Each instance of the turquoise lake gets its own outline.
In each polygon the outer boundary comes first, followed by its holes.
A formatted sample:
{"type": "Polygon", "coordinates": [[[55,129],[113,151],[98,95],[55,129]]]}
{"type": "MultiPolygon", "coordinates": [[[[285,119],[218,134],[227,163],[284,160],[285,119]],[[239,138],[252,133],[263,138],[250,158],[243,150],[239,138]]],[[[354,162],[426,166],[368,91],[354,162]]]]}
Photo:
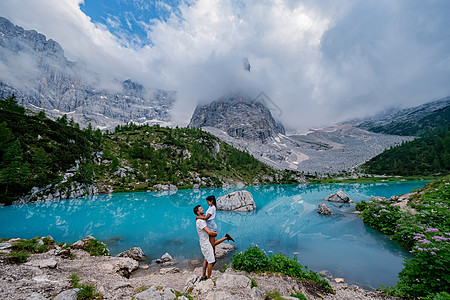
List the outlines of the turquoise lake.
{"type": "MultiPolygon", "coordinates": [[[[371,196],[389,197],[406,193],[425,185],[425,181],[407,181],[394,183],[289,185],[247,186],[242,188],[252,193],[257,207],[256,211],[245,213],[217,211],[218,238],[228,232],[236,241],[237,251],[243,251],[254,243],[267,252],[282,252],[292,257],[297,254],[299,262],[316,271],[327,270],[335,277],[343,277],[347,283],[356,284],[368,289],[378,288],[382,285],[396,285],[398,272],[402,270],[404,257],[411,257],[407,250],[402,248],[385,236],[363,224],[359,216],[354,213],[355,204],[363,200],[370,200],[371,196]],[[326,203],[334,211],[332,216],[321,216],[316,211],[318,204],[323,203],[322,199],[339,190],[344,191],[355,203],[347,204],[326,203]]],[[[207,210],[206,197],[210,195],[221,196],[239,189],[235,188],[226,189],[181,190],[175,193],[155,192],[108,194],[85,198],[43,203],[0,207],[0,237],[7,238],[15,237],[28,238],[51,235],[57,242],[72,242],[90,235],[106,243],[113,255],[135,246],[141,247],[149,259],[155,259],[167,252],[178,260],[202,258],[195,226],[195,216],[192,210],[195,205],[200,204],[207,210]]]]}

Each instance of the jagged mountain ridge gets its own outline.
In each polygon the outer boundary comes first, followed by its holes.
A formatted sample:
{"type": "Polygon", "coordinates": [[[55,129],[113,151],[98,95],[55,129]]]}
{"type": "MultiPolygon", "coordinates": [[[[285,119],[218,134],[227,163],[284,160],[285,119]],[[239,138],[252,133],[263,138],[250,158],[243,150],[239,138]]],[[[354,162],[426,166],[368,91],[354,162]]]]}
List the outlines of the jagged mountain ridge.
{"type": "Polygon", "coordinates": [[[15,25],[5,18],[0,17],[0,68],[5,70],[0,74],[0,97],[5,98],[14,93],[17,97],[19,104],[34,110],[44,109],[50,117],[58,117],[65,113],[69,114],[77,122],[85,126],[90,122],[94,127],[109,128],[131,121],[138,123],[166,122],[170,121],[169,111],[174,102],[175,93],[161,90],[147,91],[143,86],[128,79],[122,82],[116,81],[117,91],[110,91],[95,88],[99,80],[98,75],[88,71],[82,62],[71,62],[65,57],[63,48],[56,42],[33,30],[25,30],[21,27],[15,25]]]}
{"type": "Polygon", "coordinates": [[[198,128],[207,127],[213,127],[225,131],[230,137],[241,138],[247,140],[257,140],[263,142],[270,140],[279,134],[284,134],[285,130],[282,124],[276,122],[269,110],[264,104],[242,93],[229,96],[224,96],[206,105],[201,105],[197,106],[192,116],[189,126],[198,128]]]}
{"type": "Polygon", "coordinates": [[[446,97],[441,99],[426,103],[422,105],[399,110],[394,110],[376,115],[365,119],[355,120],[351,122],[354,125],[359,128],[374,132],[380,133],[400,135],[420,135],[431,132],[438,127],[450,125],[450,97],[446,97]]]}

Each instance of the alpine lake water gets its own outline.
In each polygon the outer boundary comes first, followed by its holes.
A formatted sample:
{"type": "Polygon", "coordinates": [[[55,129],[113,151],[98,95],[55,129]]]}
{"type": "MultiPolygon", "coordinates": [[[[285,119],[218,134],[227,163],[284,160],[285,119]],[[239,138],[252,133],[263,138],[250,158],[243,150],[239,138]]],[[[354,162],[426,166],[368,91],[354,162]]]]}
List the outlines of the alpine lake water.
{"type": "MultiPolygon", "coordinates": [[[[244,251],[254,243],[267,252],[282,253],[291,257],[297,256],[300,263],[315,271],[327,270],[334,277],[343,277],[348,284],[356,284],[367,289],[375,289],[382,285],[393,286],[397,281],[397,274],[402,270],[404,257],[409,258],[411,254],[384,235],[364,224],[358,214],[354,213],[356,203],[374,196],[390,197],[410,192],[425,185],[426,181],[405,181],[356,184],[323,184],[248,186],[242,188],[252,193],[257,207],[256,211],[244,213],[217,211],[218,238],[228,233],[235,239],[236,250],[224,259],[228,264],[234,252],[244,251]],[[321,215],[316,212],[318,204],[324,203],[323,198],[340,190],[344,191],[355,203],[345,204],[326,202],[333,212],[330,216],[321,215]]],[[[50,202],[0,207],[0,237],[7,238],[17,237],[26,238],[51,235],[57,242],[73,242],[90,235],[105,243],[113,256],[134,246],[140,246],[150,261],[168,252],[178,261],[196,258],[202,259],[195,224],[194,205],[201,204],[206,211],[208,207],[205,199],[208,195],[223,196],[239,188],[182,190],[175,192],[150,192],[107,194],[84,198],[50,202]]]]}

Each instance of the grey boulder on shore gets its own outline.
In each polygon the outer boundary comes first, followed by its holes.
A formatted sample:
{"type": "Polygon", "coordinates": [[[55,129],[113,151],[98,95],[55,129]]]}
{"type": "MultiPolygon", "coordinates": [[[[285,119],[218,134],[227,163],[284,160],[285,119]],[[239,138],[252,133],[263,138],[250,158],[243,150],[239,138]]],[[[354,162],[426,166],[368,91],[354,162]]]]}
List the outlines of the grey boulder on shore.
{"type": "Polygon", "coordinates": [[[228,211],[247,212],[251,211],[256,210],[256,206],[251,193],[242,189],[241,191],[237,191],[218,198],[217,201],[217,209],[220,210],[228,211]]]}

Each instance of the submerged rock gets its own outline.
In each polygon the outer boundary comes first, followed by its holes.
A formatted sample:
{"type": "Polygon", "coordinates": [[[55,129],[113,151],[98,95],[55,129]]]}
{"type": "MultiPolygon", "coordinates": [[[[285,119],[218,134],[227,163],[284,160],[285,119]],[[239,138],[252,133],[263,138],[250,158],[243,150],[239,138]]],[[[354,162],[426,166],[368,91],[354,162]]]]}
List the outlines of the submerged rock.
{"type": "Polygon", "coordinates": [[[341,190],[336,193],[331,195],[324,199],[326,201],[335,202],[346,203],[350,203],[354,202],[341,190]]]}
{"type": "Polygon", "coordinates": [[[331,215],[332,213],[331,209],[325,204],[321,203],[323,204],[319,204],[318,207],[317,211],[319,214],[326,215],[331,215]]]}
{"type": "Polygon", "coordinates": [[[251,193],[247,191],[243,190],[241,191],[237,191],[218,198],[217,201],[217,209],[220,210],[229,211],[246,212],[251,211],[257,209],[251,193]]]}

